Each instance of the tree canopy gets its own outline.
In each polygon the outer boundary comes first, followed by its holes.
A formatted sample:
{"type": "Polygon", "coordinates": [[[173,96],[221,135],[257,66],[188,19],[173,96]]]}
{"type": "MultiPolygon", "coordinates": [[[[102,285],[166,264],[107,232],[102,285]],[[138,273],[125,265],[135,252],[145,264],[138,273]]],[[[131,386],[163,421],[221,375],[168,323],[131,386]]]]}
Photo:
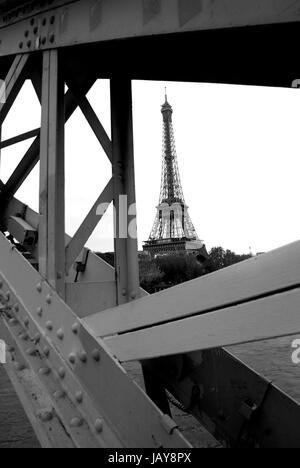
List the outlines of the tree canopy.
{"type": "MultiPolygon", "coordinates": [[[[187,255],[182,253],[158,256],[156,259],[150,259],[150,257],[144,256],[139,259],[140,280],[140,284],[147,292],[151,293],[185,282],[245,260],[251,258],[251,255],[247,254],[240,255],[230,250],[226,250],[221,247],[215,247],[210,250],[207,261],[202,263],[193,255],[187,255]]],[[[97,255],[114,267],[114,253],[108,252],[106,253],[97,253],[97,255]]]]}

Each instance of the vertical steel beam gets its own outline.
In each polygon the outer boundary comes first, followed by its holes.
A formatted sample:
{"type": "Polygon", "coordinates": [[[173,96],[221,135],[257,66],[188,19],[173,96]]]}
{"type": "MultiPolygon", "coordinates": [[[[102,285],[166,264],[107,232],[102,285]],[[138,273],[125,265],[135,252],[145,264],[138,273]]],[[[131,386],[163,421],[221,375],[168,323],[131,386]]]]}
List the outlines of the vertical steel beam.
{"type": "Polygon", "coordinates": [[[42,118],[40,152],[40,211],[39,234],[39,271],[64,299],[65,293],[65,240],[64,236],[65,230],[64,157],[64,83],[57,50],[44,52],[43,61],[42,96],[42,118]]]}
{"type": "Polygon", "coordinates": [[[132,97],[131,80],[126,78],[113,78],[111,81],[111,109],[112,131],[112,159],[114,183],[115,231],[115,263],[117,290],[117,295],[118,305],[137,298],[139,294],[139,277],[136,232],[135,225],[136,221],[135,202],[135,186],[134,165],[133,142],[132,101],[132,97]]]}

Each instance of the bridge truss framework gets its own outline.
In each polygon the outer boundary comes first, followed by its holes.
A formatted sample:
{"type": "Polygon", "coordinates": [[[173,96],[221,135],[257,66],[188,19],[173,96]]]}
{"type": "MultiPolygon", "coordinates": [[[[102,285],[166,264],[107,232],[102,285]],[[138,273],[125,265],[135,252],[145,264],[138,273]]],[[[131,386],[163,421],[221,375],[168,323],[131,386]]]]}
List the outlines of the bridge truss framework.
{"type": "Polygon", "coordinates": [[[41,128],[0,143],[0,149],[33,137],[34,141],[5,185],[1,181],[0,248],[1,333],[9,345],[7,372],[42,445],[48,447],[190,447],[169,414],[165,393],[165,387],[225,445],[233,447],[300,447],[300,435],[297,428],[300,417],[300,405],[223,348],[230,345],[300,333],[299,242],[208,276],[148,297],[139,287],[136,240],[119,238],[118,229],[127,229],[119,218],[119,195],[127,195],[128,208],[135,200],[131,79],[164,79],[287,86],[297,77],[298,67],[288,54],[278,53],[278,32],[283,34],[279,43],[295,51],[299,28],[297,2],[259,0],[246,2],[242,11],[237,0],[230,0],[226,12],[218,2],[184,1],[55,1],[49,2],[25,2],[21,10],[13,0],[0,2],[1,16],[0,77],[6,84],[6,102],[0,105],[0,126],[4,122],[26,79],[30,79],[41,104],[41,128]],[[64,125],[79,106],[112,165],[112,177],[72,239],[66,236],[64,228],[64,125]],[[102,202],[113,202],[116,208],[115,270],[83,247],[101,218],[94,209],[102,202]],[[86,96],[98,78],[110,78],[112,139],[108,136],[86,96]],[[40,164],[40,204],[39,215],[14,197],[39,160],[40,164]],[[142,361],[147,394],[125,373],[122,362],[142,361]],[[245,54],[240,58],[234,46],[238,38],[243,41],[245,54]],[[201,50],[201,69],[195,68],[195,47],[201,50]],[[167,49],[171,59],[167,65],[163,60],[167,49]],[[187,52],[178,58],[178,44],[187,52]],[[152,67],[155,59],[163,67],[152,67]]]}

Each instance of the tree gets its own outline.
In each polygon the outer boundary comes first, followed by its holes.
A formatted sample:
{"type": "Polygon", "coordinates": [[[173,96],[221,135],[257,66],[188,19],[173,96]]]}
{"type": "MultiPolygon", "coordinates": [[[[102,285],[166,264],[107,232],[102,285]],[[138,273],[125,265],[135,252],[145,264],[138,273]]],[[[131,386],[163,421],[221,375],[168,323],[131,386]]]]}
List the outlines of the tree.
{"type": "Polygon", "coordinates": [[[202,275],[203,273],[203,267],[201,263],[192,255],[178,254],[179,255],[172,254],[174,255],[162,256],[157,258],[156,261],[158,267],[160,271],[164,273],[164,282],[172,286],[187,281],[191,280],[202,275]]]}
{"type": "Polygon", "coordinates": [[[150,260],[147,258],[139,259],[140,286],[148,292],[151,293],[155,292],[162,282],[165,275],[158,267],[155,260],[150,260]]]}
{"type": "Polygon", "coordinates": [[[213,247],[209,253],[209,258],[205,269],[207,274],[229,266],[239,262],[243,261],[252,257],[253,256],[249,254],[239,255],[227,249],[226,251],[221,247],[213,247]]]}

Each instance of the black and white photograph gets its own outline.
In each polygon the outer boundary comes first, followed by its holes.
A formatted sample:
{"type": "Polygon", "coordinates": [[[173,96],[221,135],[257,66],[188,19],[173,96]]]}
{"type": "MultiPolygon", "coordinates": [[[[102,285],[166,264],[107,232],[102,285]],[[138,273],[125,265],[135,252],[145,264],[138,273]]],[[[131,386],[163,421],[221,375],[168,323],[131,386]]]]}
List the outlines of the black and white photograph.
{"type": "Polygon", "coordinates": [[[199,449],[257,449],[300,448],[300,51],[300,0],[0,0],[0,449],[100,448],[99,462],[105,466],[200,465],[199,449]]]}

